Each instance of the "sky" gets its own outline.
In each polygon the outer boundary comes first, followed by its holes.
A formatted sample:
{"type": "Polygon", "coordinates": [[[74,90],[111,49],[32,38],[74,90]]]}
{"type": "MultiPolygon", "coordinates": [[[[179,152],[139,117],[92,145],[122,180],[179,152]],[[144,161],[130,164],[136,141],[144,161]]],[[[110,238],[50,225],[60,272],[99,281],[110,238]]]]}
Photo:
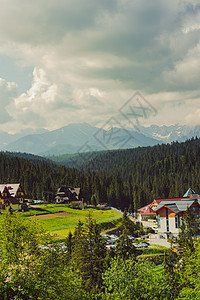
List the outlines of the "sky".
{"type": "Polygon", "coordinates": [[[0,131],[15,133],[25,130],[42,128],[53,130],[69,124],[85,122],[97,126],[102,126],[110,120],[127,127],[134,126],[138,124],[148,126],[152,124],[163,125],[179,124],[200,125],[200,5],[199,0],[55,0],[0,0],[1,7],[0,18],[0,131]]]}

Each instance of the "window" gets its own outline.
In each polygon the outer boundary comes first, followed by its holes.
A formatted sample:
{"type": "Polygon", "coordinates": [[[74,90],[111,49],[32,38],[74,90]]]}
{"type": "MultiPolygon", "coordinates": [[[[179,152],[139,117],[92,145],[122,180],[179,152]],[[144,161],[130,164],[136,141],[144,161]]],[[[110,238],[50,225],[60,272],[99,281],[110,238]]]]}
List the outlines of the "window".
{"type": "Polygon", "coordinates": [[[175,228],[180,228],[180,216],[179,215],[175,215],[175,228]]]}
{"type": "Polygon", "coordinates": [[[160,227],[160,217],[161,216],[157,215],[157,223],[159,229],[160,227]]]}
{"type": "Polygon", "coordinates": [[[168,208],[166,208],[166,224],[167,232],[169,232],[169,221],[168,212],[168,208]]]}

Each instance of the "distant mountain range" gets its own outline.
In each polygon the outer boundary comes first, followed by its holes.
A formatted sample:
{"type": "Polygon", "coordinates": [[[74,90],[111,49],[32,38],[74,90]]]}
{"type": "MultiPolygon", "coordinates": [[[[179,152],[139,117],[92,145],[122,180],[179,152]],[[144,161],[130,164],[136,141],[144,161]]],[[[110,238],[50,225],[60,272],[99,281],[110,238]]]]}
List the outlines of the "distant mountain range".
{"type": "Polygon", "coordinates": [[[185,125],[183,126],[178,125],[162,126],[152,125],[148,127],[144,127],[140,126],[139,130],[114,127],[107,131],[103,129],[92,126],[86,123],[79,123],[77,124],[72,124],[53,131],[47,131],[41,128],[38,132],[29,134],[23,133],[15,135],[11,135],[4,132],[0,132],[0,150],[5,151],[20,152],[24,153],[24,152],[42,156],[46,156],[79,153],[91,151],[97,151],[119,149],[134,148],[140,146],[151,146],[163,143],[170,143],[174,141],[178,141],[181,142],[193,137],[200,137],[200,125],[192,128],[185,125]]]}

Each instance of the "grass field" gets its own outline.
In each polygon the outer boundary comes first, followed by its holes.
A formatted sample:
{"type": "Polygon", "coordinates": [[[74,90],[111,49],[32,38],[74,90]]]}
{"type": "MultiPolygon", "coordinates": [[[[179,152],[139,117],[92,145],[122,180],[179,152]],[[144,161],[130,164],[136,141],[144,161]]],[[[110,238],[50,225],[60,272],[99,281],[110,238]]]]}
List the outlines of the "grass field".
{"type": "Polygon", "coordinates": [[[26,212],[20,213],[24,217],[36,218],[45,229],[50,232],[57,235],[58,238],[64,238],[68,235],[69,231],[73,232],[75,227],[78,223],[79,220],[85,224],[90,211],[91,216],[97,223],[101,223],[103,226],[107,223],[113,223],[113,227],[114,226],[121,221],[121,215],[113,210],[103,210],[97,209],[90,207],[82,210],[70,208],[68,204],[57,204],[59,205],[53,204],[41,204],[36,206],[32,206],[30,210],[26,212]]]}

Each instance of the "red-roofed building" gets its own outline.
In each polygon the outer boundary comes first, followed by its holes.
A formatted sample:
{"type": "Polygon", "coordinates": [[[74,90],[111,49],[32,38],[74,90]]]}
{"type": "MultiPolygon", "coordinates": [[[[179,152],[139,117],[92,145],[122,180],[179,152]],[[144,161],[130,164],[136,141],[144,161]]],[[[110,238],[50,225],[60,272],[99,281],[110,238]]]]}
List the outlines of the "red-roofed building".
{"type": "Polygon", "coordinates": [[[169,201],[175,201],[183,199],[180,197],[176,197],[174,198],[162,198],[154,199],[152,203],[151,202],[150,207],[154,212],[154,210],[158,205],[159,203],[166,200],[169,201]]]}
{"type": "MultiPolygon", "coordinates": [[[[199,218],[200,212],[200,194],[195,193],[190,187],[187,192],[182,197],[166,198],[154,199],[153,202],[143,207],[138,210],[138,217],[139,221],[146,220],[155,214],[157,221],[157,233],[163,237],[177,236],[180,232],[180,227],[182,223],[182,218],[186,212],[187,208],[192,211],[197,218],[199,218]]],[[[200,225],[198,228],[198,234],[200,234],[200,225]]]]}
{"type": "Polygon", "coordinates": [[[138,218],[140,222],[143,220],[149,219],[148,218],[149,216],[154,215],[156,216],[156,213],[154,213],[152,208],[150,206],[152,205],[150,204],[147,205],[139,209],[138,210],[138,218]]]}
{"type": "Polygon", "coordinates": [[[172,198],[162,198],[154,199],[153,202],[139,209],[138,210],[138,218],[141,223],[142,220],[146,220],[150,217],[154,215],[155,215],[156,218],[156,213],[154,211],[157,207],[162,201],[175,201],[180,200],[184,197],[176,197],[172,198]]]}

